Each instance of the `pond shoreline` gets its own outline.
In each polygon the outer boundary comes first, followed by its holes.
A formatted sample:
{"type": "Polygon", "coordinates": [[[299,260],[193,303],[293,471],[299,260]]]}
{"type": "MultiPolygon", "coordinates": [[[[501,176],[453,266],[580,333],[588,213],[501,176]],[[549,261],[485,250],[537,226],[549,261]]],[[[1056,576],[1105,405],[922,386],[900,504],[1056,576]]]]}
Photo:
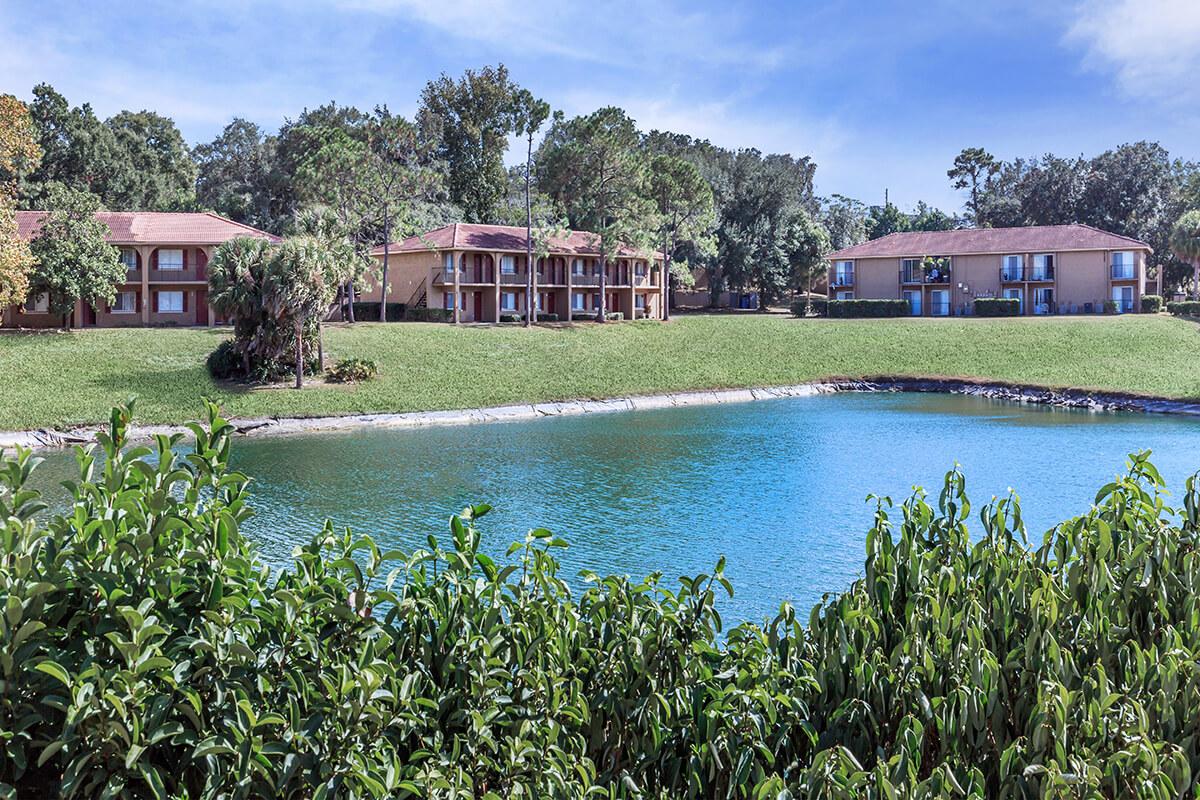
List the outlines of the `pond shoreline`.
{"type": "MultiPolygon", "coordinates": [[[[318,417],[284,417],[229,419],[239,433],[251,437],[321,432],[352,431],[370,427],[409,428],[529,420],[547,417],[736,403],[847,392],[901,392],[958,394],[1002,401],[1099,412],[1122,411],[1200,416],[1200,402],[1124,393],[1050,388],[993,381],[929,377],[872,376],[858,379],[838,378],[784,386],[689,391],[594,400],[575,400],[441,411],[354,414],[318,417]]],[[[0,432],[0,448],[55,449],[88,442],[105,426],[91,425],[62,430],[44,429],[0,432]]],[[[143,441],[158,435],[191,434],[184,425],[131,425],[130,438],[143,441]]]]}

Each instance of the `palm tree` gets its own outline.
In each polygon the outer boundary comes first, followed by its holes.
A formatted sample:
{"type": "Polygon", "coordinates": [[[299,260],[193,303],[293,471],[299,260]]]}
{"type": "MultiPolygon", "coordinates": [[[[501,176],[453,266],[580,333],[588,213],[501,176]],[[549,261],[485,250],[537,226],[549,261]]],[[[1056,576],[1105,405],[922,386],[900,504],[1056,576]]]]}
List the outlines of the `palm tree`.
{"type": "MultiPolygon", "coordinates": [[[[270,255],[271,244],[266,240],[247,237],[239,237],[226,242],[217,249],[207,266],[208,288],[208,299],[215,311],[234,323],[235,341],[242,343],[250,342],[263,317],[262,286],[266,262],[270,255]]],[[[249,377],[251,365],[251,347],[240,347],[243,364],[243,374],[249,377]]]]}
{"type": "Polygon", "coordinates": [[[1192,300],[1200,300],[1200,210],[1192,210],[1183,214],[1175,224],[1172,230],[1170,238],[1170,246],[1175,255],[1181,260],[1191,264],[1193,269],[1192,282],[1192,300]]]}

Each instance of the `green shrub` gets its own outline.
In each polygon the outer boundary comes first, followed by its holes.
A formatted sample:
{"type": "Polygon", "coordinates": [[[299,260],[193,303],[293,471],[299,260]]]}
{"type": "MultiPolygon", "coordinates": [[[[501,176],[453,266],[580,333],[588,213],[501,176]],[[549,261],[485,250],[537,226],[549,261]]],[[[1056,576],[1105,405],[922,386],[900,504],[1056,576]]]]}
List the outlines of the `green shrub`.
{"type": "Polygon", "coordinates": [[[1109,299],[1103,302],[1103,314],[1117,314],[1119,307],[1117,301],[1109,299]]]}
{"type": "Polygon", "coordinates": [[[1090,511],[1053,528],[1031,549],[1015,495],[991,501],[973,524],[961,472],[947,474],[935,507],[919,492],[899,506],[878,499],[861,578],[803,616],[785,602],[772,620],[723,628],[717,596],[731,590],[723,565],[672,586],[658,573],[642,581],[585,573],[587,591],[572,594],[554,556],[564,542],[535,528],[499,562],[485,554],[477,524],[489,507],[470,507],[451,519],[449,534],[412,553],[387,552],[330,524],[295,552],[292,568],[269,572],[240,528],[250,515],[247,477],[227,471],[233,430],[212,405],[188,453],[180,436],[156,438],[153,448],[127,446],[128,410],[116,410],[97,448],[82,449],[69,510],[52,516],[27,482],[37,462],[26,450],[0,461],[0,749],[0,793],[21,797],[476,797],[815,798],[1195,797],[1200,773],[1200,614],[1200,487],[1190,478],[1179,509],[1164,506],[1163,482],[1144,454],[1133,457],[1127,473],[1101,488],[1090,511]]]}
{"type": "Polygon", "coordinates": [[[423,322],[451,322],[453,319],[453,311],[450,309],[423,307],[418,308],[407,308],[404,318],[408,321],[423,322]]]}
{"type": "Polygon", "coordinates": [[[975,316],[985,317],[1018,316],[1020,312],[1020,300],[1013,298],[975,298],[973,306],[975,316]]]}
{"type": "Polygon", "coordinates": [[[1150,294],[1142,296],[1140,305],[1142,313],[1158,313],[1162,311],[1164,306],[1163,298],[1159,295],[1150,294]]]}
{"type": "Polygon", "coordinates": [[[621,312],[607,312],[604,318],[608,321],[624,321],[625,315],[621,312]]]}
{"type": "Polygon", "coordinates": [[[326,376],[329,381],[337,383],[355,383],[372,379],[378,375],[378,366],[373,360],[360,358],[348,358],[340,360],[333,366],[327,370],[326,376]]]}
{"type": "Polygon", "coordinates": [[[539,322],[559,322],[559,315],[556,313],[538,313],[535,319],[539,322]]]}
{"type": "Polygon", "coordinates": [[[1173,315],[1195,317],[1200,317],[1200,301],[1174,301],[1166,303],[1167,310],[1173,315]]]}
{"type": "Polygon", "coordinates": [[[226,380],[241,376],[243,371],[243,361],[233,340],[225,339],[209,355],[206,360],[207,369],[213,378],[219,380],[226,380]]]}
{"type": "MultiPolygon", "coordinates": [[[[379,302],[356,301],[353,306],[355,321],[379,321],[379,302]]],[[[389,302],[386,308],[386,321],[391,322],[403,321],[406,317],[407,303],[389,302]]]]}
{"type": "Polygon", "coordinates": [[[854,299],[852,300],[828,300],[826,307],[828,316],[837,318],[897,317],[910,315],[910,306],[904,299],[854,299]]]}
{"type": "Polygon", "coordinates": [[[800,317],[806,316],[810,310],[813,315],[818,316],[825,316],[828,312],[827,306],[829,301],[825,298],[812,298],[810,301],[803,298],[798,298],[793,300],[790,307],[790,311],[793,316],[800,317]]]}
{"type": "Polygon", "coordinates": [[[504,323],[518,323],[523,321],[523,315],[514,313],[504,313],[499,316],[499,322],[504,323]]]}
{"type": "MultiPolygon", "coordinates": [[[[213,378],[219,380],[248,380],[256,382],[270,382],[279,380],[290,374],[295,375],[295,361],[288,360],[266,363],[251,364],[251,373],[247,375],[244,368],[244,361],[235,341],[226,339],[222,341],[209,355],[206,360],[207,369],[213,378]]],[[[306,375],[314,375],[320,372],[319,354],[314,350],[305,352],[304,369],[306,375]]]]}

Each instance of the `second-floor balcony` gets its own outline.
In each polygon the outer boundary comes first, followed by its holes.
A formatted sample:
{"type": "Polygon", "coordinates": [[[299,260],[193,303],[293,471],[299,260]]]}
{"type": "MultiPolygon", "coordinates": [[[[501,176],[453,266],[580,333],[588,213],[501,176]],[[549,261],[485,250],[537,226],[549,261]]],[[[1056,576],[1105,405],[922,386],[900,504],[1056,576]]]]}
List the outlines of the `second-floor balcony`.
{"type": "Polygon", "coordinates": [[[1112,280],[1132,280],[1136,278],[1136,267],[1131,263],[1115,263],[1110,266],[1112,280]]]}
{"type": "Polygon", "coordinates": [[[837,270],[832,273],[831,284],[832,288],[839,288],[852,287],[854,284],[854,270],[837,270]]]}
{"type": "Polygon", "coordinates": [[[900,271],[901,282],[905,284],[948,284],[950,280],[950,270],[937,268],[929,269],[921,267],[915,268],[905,268],[900,271]]]}
{"type": "Polygon", "coordinates": [[[571,274],[570,281],[573,286],[599,286],[601,281],[601,276],[598,274],[571,274]]]}
{"type": "Polygon", "coordinates": [[[1000,281],[1005,282],[1051,282],[1055,280],[1054,268],[1050,266],[1020,267],[1006,266],[1000,268],[1000,281]]]}

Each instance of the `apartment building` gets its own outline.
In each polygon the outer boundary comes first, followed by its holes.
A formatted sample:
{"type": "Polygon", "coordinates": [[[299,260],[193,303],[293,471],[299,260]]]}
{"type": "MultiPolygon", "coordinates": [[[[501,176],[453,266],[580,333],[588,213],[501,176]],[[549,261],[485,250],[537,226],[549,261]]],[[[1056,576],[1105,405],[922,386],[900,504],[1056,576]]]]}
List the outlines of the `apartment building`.
{"type": "MultiPolygon", "coordinates": [[[[74,327],[115,327],[144,325],[206,326],[220,323],[207,301],[206,265],[213,252],[221,244],[236,237],[254,237],[277,241],[277,237],[212,213],[158,212],[98,212],[95,216],[109,228],[108,242],[119,248],[121,261],[126,268],[126,278],[113,303],[96,310],[81,302],[77,304],[72,321],[74,327]]],[[[48,297],[35,295],[3,316],[7,327],[55,327],[63,324],[60,316],[50,314],[48,297]]],[[[37,235],[44,211],[17,211],[18,234],[28,240],[37,235]]]]}
{"type": "Polygon", "coordinates": [[[829,298],[834,299],[905,299],[913,316],[970,315],[976,298],[1016,298],[1022,315],[1101,313],[1111,301],[1119,314],[1137,311],[1147,286],[1146,269],[1151,247],[1140,241],[1079,224],[1065,225],[895,233],[829,254],[829,298]]]}
{"type": "MultiPolygon", "coordinates": [[[[411,307],[436,307],[450,310],[455,322],[496,322],[505,314],[520,314],[524,312],[528,270],[526,262],[526,231],[524,227],[455,223],[388,245],[388,302],[406,303],[411,307]]],[[[560,320],[590,319],[599,312],[601,296],[601,272],[595,235],[577,230],[551,241],[548,256],[535,260],[538,312],[557,315],[560,320]]],[[[607,260],[604,270],[607,311],[623,313],[626,319],[662,317],[664,296],[660,257],[623,247],[616,256],[607,260]]],[[[380,290],[377,284],[357,298],[365,302],[379,302],[380,290]]],[[[382,265],[384,246],[375,247],[372,254],[382,265]]]]}

